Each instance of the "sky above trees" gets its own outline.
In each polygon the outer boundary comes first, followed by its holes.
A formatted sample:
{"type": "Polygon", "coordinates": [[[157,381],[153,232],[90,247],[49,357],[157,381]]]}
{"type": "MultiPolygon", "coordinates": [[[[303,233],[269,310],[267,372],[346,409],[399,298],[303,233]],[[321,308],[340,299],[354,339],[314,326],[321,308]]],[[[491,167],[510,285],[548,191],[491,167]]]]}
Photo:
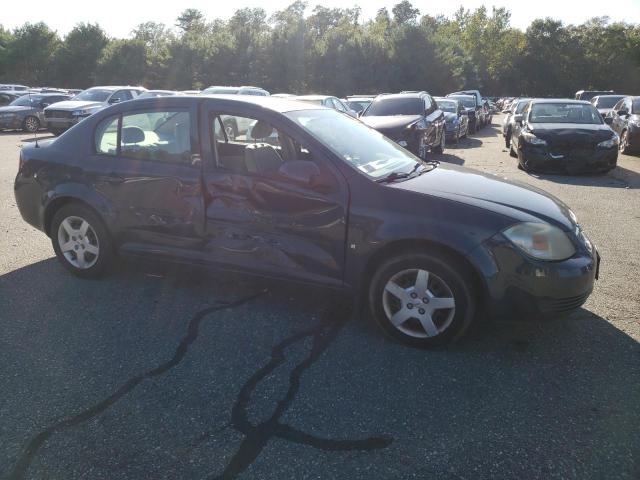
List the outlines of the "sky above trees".
{"type": "MultiPolygon", "coordinates": [[[[6,28],[12,29],[26,23],[43,22],[61,35],[65,35],[78,23],[99,23],[109,36],[122,38],[128,36],[138,23],[150,21],[171,25],[184,8],[193,8],[199,10],[208,18],[229,19],[238,8],[264,8],[269,15],[288,6],[292,0],[243,0],[236,2],[227,2],[204,0],[191,0],[187,3],[113,0],[109,2],[98,3],[75,0],[60,0],[56,2],[33,0],[26,7],[15,3],[3,9],[0,23],[6,28]]],[[[521,1],[499,0],[492,1],[472,0],[456,0],[449,2],[435,2],[431,0],[417,0],[412,3],[424,14],[451,16],[460,6],[472,10],[484,6],[489,10],[494,6],[507,8],[511,13],[511,26],[525,30],[534,19],[548,16],[567,24],[580,24],[593,17],[608,16],[614,21],[625,21],[629,23],[640,23],[640,0],[617,0],[613,2],[594,0],[569,1],[565,0],[533,0],[521,1]]],[[[367,1],[322,0],[321,5],[331,8],[351,8],[357,6],[361,9],[361,19],[368,20],[373,19],[380,8],[391,9],[396,2],[383,0],[367,1]]],[[[310,6],[316,5],[310,1],[310,6]]]]}

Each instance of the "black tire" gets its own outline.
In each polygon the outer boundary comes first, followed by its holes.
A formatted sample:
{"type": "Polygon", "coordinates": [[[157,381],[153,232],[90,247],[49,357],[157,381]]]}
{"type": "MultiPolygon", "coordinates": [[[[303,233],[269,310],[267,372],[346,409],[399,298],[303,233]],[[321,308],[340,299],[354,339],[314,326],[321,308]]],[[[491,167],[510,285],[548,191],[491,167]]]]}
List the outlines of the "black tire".
{"type": "MultiPolygon", "coordinates": [[[[53,247],[58,259],[65,268],[76,276],[83,278],[96,278],[101,276],[114,257],[113,248],[113,244],[108,231],[99,215],[89,208],[81,204],[75,203],[65,205],[55,213],[52,220],[50,234],[53,247]],[[62,251],[59,232],[61,227],[62,222],[71,217],[84,220],[89,223],[90,229],[85,238],[81,237],[79,241],[86,240],[95,243],[98,247],[98,255],[90,254],[90,265],[85,268],[79,268],[72,263],[65,255],[62,251]]],[[[83,254],[83,258],[87,258],[83,254]]],[[[72,255],[75,255],[71,250],[72,255]]]]}
{"type": "Polygon", "coordinates": [[[444,152],[445,147],[444,146],[446,142],[446,139],[444,131],[441,134],[441,139],[440,143],[436,146],[432,147],[432,152],[436,154],[443,154],[444,152]]]}
{"type": "Polygon", "coordinates": [[[628,132],[629,131],[625,130],[621,133],[619,142],[619,152],[626,155],[631,153],[631,150],[628,144],[628,132]]]}
{"type": "Polygon", "coordinates": [[[511,130],[509,129],[506,134],[505,137],[505,144],[506,148],[510,148],[511,144],[511,130]]]}
{"type": "Polygon", "coordinates": [[[27,116],[24,120],[22,126],[22,130],[29,133],[33,133],[37,132],[40,128],[40,122],[38,118],[34,116],[27,116]]]}
{"type": "Polygon", "coordinates": [[[518,154],[514,151],[513,147],[513,143],[511,142],[510,142],[509,149],[509,155],[514,158],[518,158],[518,154]]]}
{"type": "MultiPolygon", "coordinates": [[[[370,311],[376,323],[389,336],[407,345],[418,348],[428,348],[446,344],[456,340],[465,333],[475,318],[477,305],[477,291],[472,274],[464,263],[446,254],[430,254],[422,252],[413,252],[392,257],[381,264],[377,269],[373,276],[369,286],[368,301],[370,311]],[[444,281],[449,289],[455,302],[452,319],[448,320],[448,325],[436,335],[424,338],[419,338],[405,333],[392,324],[385,310],[384,300],[385,286],[397,273],[414,269],[420,269],[428,271],[431,278],[444,281]]],[[[450,314],[452,310],[447,311],[437,310],[446,315],[450,314]]],[[[418,321],[410,318],[409,322],[418,321]]]]}

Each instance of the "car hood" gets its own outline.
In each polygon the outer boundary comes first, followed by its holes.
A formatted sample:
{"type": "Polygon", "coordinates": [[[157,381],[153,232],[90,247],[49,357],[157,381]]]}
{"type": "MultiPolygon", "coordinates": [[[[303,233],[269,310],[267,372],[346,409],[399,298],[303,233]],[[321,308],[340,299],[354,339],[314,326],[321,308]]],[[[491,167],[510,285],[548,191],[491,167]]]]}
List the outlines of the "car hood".
{"type": "Polygon", "coordinates": [[[483,208],[511,217],[518,221],[544,221],[555,225],[567,231],[571,231],[576,228],[569,208],[561,201],[547,192],[529,185],[493,175],[458,166],[442,164],[433,170],[408,180],[392,184],[393,187],[418,193],[437,196],[483,208]]]}
{"type": "Polygon", "coordinates": [[[400,130],[415,122],[419,121],[422,117],[419,115],[396,115],[392,116],[366,116],[360,117],[360,120],[367,125],[377,130],[383,131],[400,130]]]}
{"type": "Polygon", "coordinates": [[[610,139],[614,134],[610,127],[605,124],[567,124],[563,123],[559,124],[551,124],[531,123],[528,127],[531,132],[537,137],[542,139],[550,143],[557,142],[564,143],[568,142],[575,143],[598,143],[610,139]]]}
{"type": "Polygon", "coordinates": [[[102,107],[107,104],[101,102],[85,101],[69,100],[67,101],[57,102],[46,109],[61,110],[71,110],[84,109],[94,107],[102,107]]]}
{"type": "Polygon", "coordinates": [[[35,109],[33,107],[25,106],[3,106],[5,107],[0,107],[0,114],[11,113],[16,113],[32,111],[35,109]]]}

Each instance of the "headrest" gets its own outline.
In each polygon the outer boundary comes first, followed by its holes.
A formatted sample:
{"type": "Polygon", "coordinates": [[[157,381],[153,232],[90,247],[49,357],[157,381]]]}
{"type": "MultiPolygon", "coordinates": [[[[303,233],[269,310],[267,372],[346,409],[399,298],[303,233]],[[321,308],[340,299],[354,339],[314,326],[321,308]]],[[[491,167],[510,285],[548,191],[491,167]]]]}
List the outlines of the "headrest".
{"type": "Polygon", "coordinates": [[[260,120],[253,125],[251,132],[251,137],[255,139],[264,139],[270,137],[273,132],[273,127],[268,123],[264,121],[260,120]]]}
{"type": "Polygon", "coordinates": [[[126,144],[139,143],[144,142],[145,138],[145,134],[143,130],[138,127],[123,127],[121,133],[121,139],[122,143],[126,144]]]}

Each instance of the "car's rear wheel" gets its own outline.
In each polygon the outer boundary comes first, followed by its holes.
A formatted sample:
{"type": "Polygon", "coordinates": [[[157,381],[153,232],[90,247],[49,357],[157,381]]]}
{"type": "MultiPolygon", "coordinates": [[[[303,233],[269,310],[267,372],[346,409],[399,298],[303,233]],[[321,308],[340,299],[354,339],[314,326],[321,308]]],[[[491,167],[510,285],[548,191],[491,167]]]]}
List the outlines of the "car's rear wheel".
{"type": "Polygon", "coordinates": [[[510,148],[511,146],[511,131],[509,130],[507,130],[507,132],[505,136],[505,144],[506,148],[510,148]]]}
{"type": "Polygon", "coordinates": [[[50,230],[52,242],[57,258],[67,270],[80,277],[87,278],[95,278],[102,274],[113,256],[112,243],[107,230],[99,216],[87,207],[79,204],[69,204],[64,206],[54,214],[50,230]]]}
{"type": "Polygon", "coordinates": [[[28,116],[24,119],[22,127],[24,131],[34,133],[32,132],[37,132],[40,128],[40,122],[38,118],[33,116],[28,116]]]}
{"type": "Polygon", "coordinates": [[[369,290],[369,306],[376,322],[388,335],[408,345],[420,348],[426,348],[447,343],[460,337],[467,329],[474,318],[476,309],[476,290],[470,272],[461,262],[447,255],[435,255],[417,252],[393,257],[382,264],[373,276],[369,290]]]}
{"type": "Polygon", "coordinates": [[[513,143],[514,142],[510,141],[509,148],[509,152],[510,156],[514,158],[518,158],[518,154],[516,152],[513,147],[513,143]]]}

